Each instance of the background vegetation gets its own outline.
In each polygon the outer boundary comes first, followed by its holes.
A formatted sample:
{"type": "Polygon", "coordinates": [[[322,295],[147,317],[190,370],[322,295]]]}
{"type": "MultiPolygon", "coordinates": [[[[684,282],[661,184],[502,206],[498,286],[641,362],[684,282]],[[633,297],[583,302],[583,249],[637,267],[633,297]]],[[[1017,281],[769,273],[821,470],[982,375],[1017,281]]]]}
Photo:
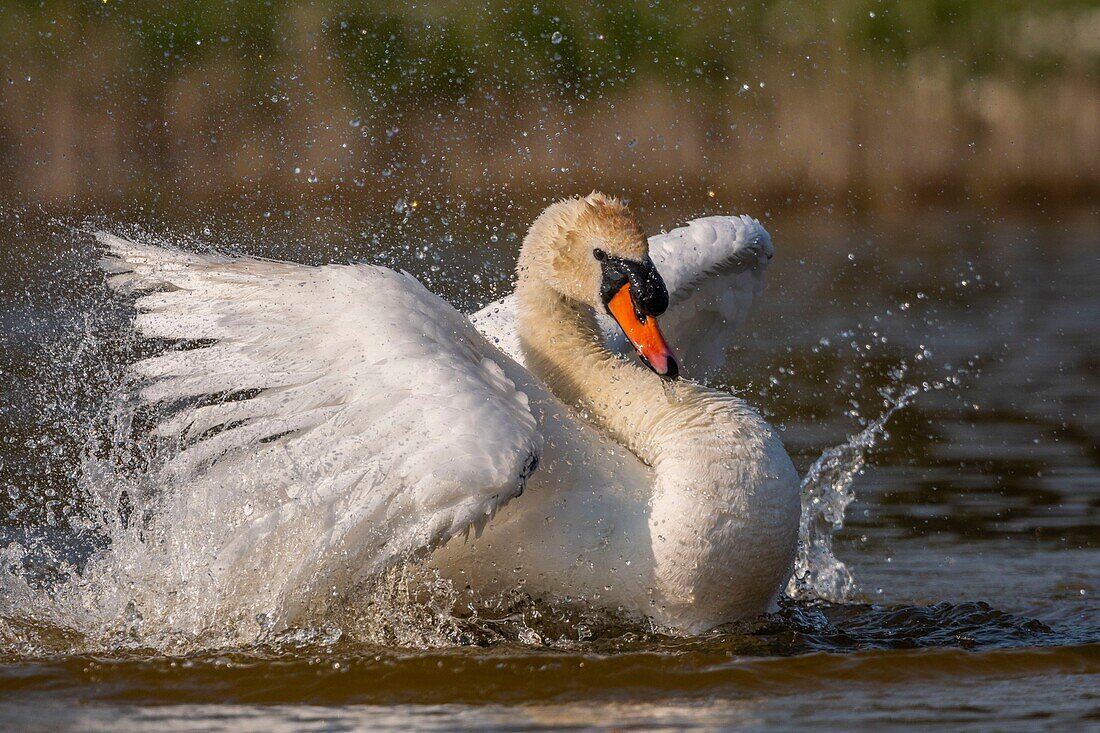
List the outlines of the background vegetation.
{"type": "Polygon", "coordinates": [[[562,0],[546,2],[375,2],[248,0],[233,3],[106,0],[22,2],[6,0],[0,12],[0,199],[67,210],[114,206],[133,200],[159,206],[250,198],[345,197],[389,206],[433,201],[440,205],[602,187],[634,195],[699,191],[726,199],[907,210],[937,203],[1095,205],[1100,180],[1100,3],[1077,0],[894,0],[766,1],[739,4],[562,0]]]}

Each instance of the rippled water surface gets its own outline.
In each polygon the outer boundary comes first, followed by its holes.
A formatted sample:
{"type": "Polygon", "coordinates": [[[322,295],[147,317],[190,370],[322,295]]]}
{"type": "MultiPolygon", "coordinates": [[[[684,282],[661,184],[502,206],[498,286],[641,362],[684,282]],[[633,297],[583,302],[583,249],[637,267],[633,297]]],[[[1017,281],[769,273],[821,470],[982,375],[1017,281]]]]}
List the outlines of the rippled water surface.
{"type": "MultiPolygon", "coordinates": [[[[1100,725],[1100,301],[1100,227],[1089,217],[1034,216],[1025,220],[953,214],[906,221],[842,221],[832,211],[765,220],[778,248],[766,292],[741,336],[722,383],[740,391],[778,425],[801,472],[826,452],[823,500],[847,507],[842,528],[820,518],[810,523],[848,568],[787,600],[778,614],[687,639],[581,608],[548,607],[521,597],[471,611],[461,592],[438,588],[415,568],[348,596],[347,608],[310,628],[263,635],[247,643],[160,636],[124,610],[106,632],[78,622],[99,589],[81,588],[81,563],[106,541],[72,530],[93,524],[83,491],[88,455],[112,449],[99,424],[122,364],[144,348],[124,335],[128,307],[105,292],[84,222],[57,222],[28,211],[5,211],[0,274],[0,504],[6,576],[21,578],[19,608],[6,601],[0,625],[0,727],[25,730],[304,730],[343,730],[364,727],[486,728],[882,727],[905,722],[959,729],[1083,729],[1100,725]],[[833,492],[835,472],[855,468],[854,498],[833,492]],[[877,430],[875,421],[904,401],[877,430]]],[[[252,210],[168,223],[132,216],[94,222],[124,228],[140,221],[163,236],[309,262],[368,260],[407,268],[462,309],[470,310],[509,290],[511,265],[530,212],[421,212],[357,218],[338,208],[319,211],[307,228],[252,210]]],[[[710,210],[638,205],[651,231],[710,210]]],[[[126,609],[127,587],[109,588],[126,609]]]]}

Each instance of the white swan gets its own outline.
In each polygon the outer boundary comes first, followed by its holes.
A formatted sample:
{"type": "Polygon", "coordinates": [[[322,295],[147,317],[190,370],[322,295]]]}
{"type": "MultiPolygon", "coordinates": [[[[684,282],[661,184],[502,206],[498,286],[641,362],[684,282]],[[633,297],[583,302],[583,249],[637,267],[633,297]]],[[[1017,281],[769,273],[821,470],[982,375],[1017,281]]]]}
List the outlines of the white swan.
{"type": "Polygon", "coordinates": [[[191,558],[196,571],[184,581],[191,602],[173,613],[199,628],[223,614],[245,619],[262,610],[271,623],[287,626],[341,588],[409,556],[431,552],[431,565],[479,594],[520,587],[531,595],[570,599],[650,617],[661,625],[693,633],[771,608],[791,573],[799,523],[799,478],[775,433],[739,398],[675,377],[679,367],[655,320],[672,303],[662,324],[683,344],[686,373],[706,373],[724,358],[729,328],[742,321],[773,250],[767,232],[748,217],[712,217],[647,242],[626,205],[596,193],[554,204],[536,219],[520,250],[517,292],[474,316],[472,323],[408,275],[365,264],[313,267],[241,257],[198,255],[97,234],[110,253],[103,263],[113,288],[140,293],[136,326],[144,336],[206,341],[198,348],[168,351],[133,365],[139,400],[164,405],[155,432],[171,442],[155,480],[172,488],[157,537],[168,555],[191,558]],[[619,354],[623,340],[604,337],[598,320],[611,313],[649,367],[619,354]],[[196,406],[192,397],[234,393],[196,406]]]}

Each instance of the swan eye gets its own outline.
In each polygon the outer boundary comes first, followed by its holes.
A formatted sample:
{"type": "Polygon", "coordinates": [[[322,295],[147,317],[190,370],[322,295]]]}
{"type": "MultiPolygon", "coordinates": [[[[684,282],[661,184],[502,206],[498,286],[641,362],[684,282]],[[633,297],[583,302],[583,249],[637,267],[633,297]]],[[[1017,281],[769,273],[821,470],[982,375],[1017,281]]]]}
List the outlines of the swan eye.
{"type": "Polygon", "coordinates": [[[596,260],[600,261],[604,261],[607,256],[603,250],[599,248],[595,248],[593,251],[593,255],[596,260]]]}

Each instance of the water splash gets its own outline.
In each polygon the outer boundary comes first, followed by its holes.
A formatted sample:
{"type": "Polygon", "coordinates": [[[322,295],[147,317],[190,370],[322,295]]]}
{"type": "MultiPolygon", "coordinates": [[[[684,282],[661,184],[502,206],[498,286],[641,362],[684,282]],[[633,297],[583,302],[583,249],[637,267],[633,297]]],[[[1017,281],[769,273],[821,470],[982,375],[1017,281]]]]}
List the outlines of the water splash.
{"type": "Polygon", "coordinates": [[[906,382],[908,366],[904,362],[890,372],[891,384],[879,391],[884,408],[880,415],[842,443],[825,450],[809,468],[801,483],[802,497],[799,543],[794,572],[786,590],[789,597],[796,599],[816,599],[837,602],[849,601],[858,588],[852,572],[835,554],[833,544],[835,534],[843,528],[847,508],[855,498],[854,483],[866,465],[867,453],[888,436],[886,425],[895,414],[909,405],[920,394],[959,385],[967,369],[957,369],[945,378],[912,384],[906,382]]]}
{"type": "Polygon", "coordinates": [[[814,598],[832,601],[846,601],[856,589],[855,579],[845,563],[835,556],[833,545],[834,534],[843,527],[847,507],[855,499],[854,482],[865,465],[867,451],[875,446],[884,435],[887,422],[898,411],[904,408],[922,390],[909,384],[896,393],[883,391],[886,408],[880,416],[842,444],[826,449],[810,467],[801,484],[803,505],[800,525],[799,544],[794,573],[786,591],[793,598],[814,598]]]}

